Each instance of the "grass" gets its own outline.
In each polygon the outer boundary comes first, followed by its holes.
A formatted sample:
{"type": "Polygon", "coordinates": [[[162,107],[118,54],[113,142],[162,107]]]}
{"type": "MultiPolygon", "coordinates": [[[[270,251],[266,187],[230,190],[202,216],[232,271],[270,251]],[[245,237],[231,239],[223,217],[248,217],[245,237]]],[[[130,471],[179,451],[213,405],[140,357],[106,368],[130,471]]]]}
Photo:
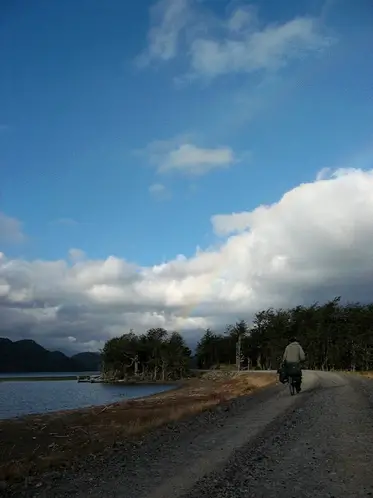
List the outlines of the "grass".
{"type": "Polygon", "coordinates": [[[0,421],[0,480],[17,481],[31,475],[36,475],[44,471],[73,465],[74,461],[87,455],[94,454],[131,438],[135,438],[144,433],[165,424],[196,414],[237,397],[245,395],[275,382],[277,377],[273,374],[264,374],[246,373],[244,374],[232,374],[232,378],[222,380],[198,379],[191,379],[181,388],[141,399],[118,403],[108,406],[42,415],[38,416],[34,415],[18,419],[0,421]]]}
{"type": "Polygon", "coordinates": [[[356,375],[370,379],[373,379],[373,371],[367,371],[359,370],[361,371],[356,370],[354,371],[350,370],[346,371],[347,370],[342,370],[339,372],[346,373],[352,375],[356,375]]]}
{"type": "Polygon", "coordinates": [[[373,372],[371,371],[362,371],[358,372],[355,372],[362,376],[366,378],[373,379],[373,372]]]}

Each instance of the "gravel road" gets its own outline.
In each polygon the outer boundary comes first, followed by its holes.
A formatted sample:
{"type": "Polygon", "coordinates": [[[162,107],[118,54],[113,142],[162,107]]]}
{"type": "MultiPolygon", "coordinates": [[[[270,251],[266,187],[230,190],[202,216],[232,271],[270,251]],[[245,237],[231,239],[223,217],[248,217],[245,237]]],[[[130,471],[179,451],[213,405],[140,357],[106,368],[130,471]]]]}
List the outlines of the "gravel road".
{"type": "Polygon", "coordinates": [[[72,472],[53,474],[24,488],[13,490],[11,496],[62,498],[68,497],[143,498],[259,498],[326,497],[345,498],[373,496],[373,381],[361,379],[356,376],[308,371],[304,373],[303,391],[292,398],[285,386],[276,386],[265,389],[253,395],[240,398],[227,405],[185,421],[170,425],[146,436],[136,444],[125,444],[96,459],[84,462],[72,472]]]}

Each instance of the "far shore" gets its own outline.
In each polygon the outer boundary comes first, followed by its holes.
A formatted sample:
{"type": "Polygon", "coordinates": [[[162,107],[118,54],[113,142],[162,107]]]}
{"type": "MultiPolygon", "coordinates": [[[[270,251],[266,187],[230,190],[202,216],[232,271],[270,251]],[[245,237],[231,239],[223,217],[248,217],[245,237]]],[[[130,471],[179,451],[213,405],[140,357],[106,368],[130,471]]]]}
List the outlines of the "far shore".
{"type": "Polygon", "coordinates": [[[56,376],[12,376],[10,375],[6,377],[0,377],[0,382],[6,382],[31,381],[50,381],[77,380],[77,376],[76,375],[56,376]]]}
{"type": "MultiPolygon", "coordinates": [[[[32,376],[14,376],[10,375],[6,377],[0,377],[0,382],[21,382],[30,381],[34,382],[41,381],[77,381],[79,374],[75,375],[43,376],[38,375],[32,376]]],[[[155,381],[151,380],[130,379],[126,380],[103,380],[98,382],[100,383],[112,385],[156,385],[171,385],[178,384],[183,381],[173,380],[157,380],[155,381]]],[[[88,377],[88,375],[80,375],[80,377],[88,377]]]]}

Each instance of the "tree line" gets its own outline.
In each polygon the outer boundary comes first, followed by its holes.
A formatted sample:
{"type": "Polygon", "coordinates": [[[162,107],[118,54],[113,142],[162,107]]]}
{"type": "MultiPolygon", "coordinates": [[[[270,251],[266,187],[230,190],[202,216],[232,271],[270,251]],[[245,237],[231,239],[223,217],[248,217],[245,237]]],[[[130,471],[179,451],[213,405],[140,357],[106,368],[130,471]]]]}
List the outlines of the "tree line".
{"type": "Polygon", "coordinates": [[[152,381],[164,381],[180,379],[188,375],[190,369],[191,351],[180,334],[176,332],[170,333],[162,328],[153,328],[141,335],[137,335],[132,331],[117,338],[107,341],[102,351],[102,370],[104,375],[113,379],[132,379],[152,381]]]}
{"type": "Polygon", "coordinates": [[[234,364],[238,362],[237,366],[258,369],[277,369],[281,363],[283,352],[291,336],[296,336],[306,352],[306,367],[311,369],[330,370],[371,370],[373,366],[373,304],[349,303],[342,305],[340,296],[322,305],[315,303],[310,306],[299,306],[289,309],[268,309],[255,314],[251,327],[243,320],[227,327],[225,333],[216,333],[208,328],[197,346],[196,355],[199,368],[218,368],[222,364],[234,364]]]}
{"type": "Polygon", "coordinates": [[[194,358],[181,335],[177,332],[170,333],[162,328],[153,328],[141,335],[131,332],[120,337],[111,339],[106,343],[102,352],[102,369],[105,374],[114,378],[134,378],[142,380],[162,381],[179,379],[188,375],[192,363],[202,369],[218,368],[222,365],[234,365],[238,368],[261,369],[277,369],[281,364],[283,352],[291,336],[296,336],[306,352],[306,367],[311,369],[330,370],[373,370],[373,304],[348,303],[343,305],[339,297],[324,304],[315,303],[309,306],[299,306],[289,309],[268,309],[256,313],[250,327],[244,320],[226,327],[224,333],[218,333],[208,328],[197,345],[194,358]]]}

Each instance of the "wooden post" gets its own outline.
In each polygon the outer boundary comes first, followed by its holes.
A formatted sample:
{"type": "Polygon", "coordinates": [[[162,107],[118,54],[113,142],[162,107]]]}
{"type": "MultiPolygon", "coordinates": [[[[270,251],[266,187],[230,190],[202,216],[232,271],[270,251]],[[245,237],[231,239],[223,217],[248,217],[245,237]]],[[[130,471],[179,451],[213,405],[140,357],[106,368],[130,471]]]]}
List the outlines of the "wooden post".
{"type": "Polygon", "coordinates": [[[241,367],[241,334],[240,334],[236,343],[236,365],[237,371],[240,371],[241,367]]]}

